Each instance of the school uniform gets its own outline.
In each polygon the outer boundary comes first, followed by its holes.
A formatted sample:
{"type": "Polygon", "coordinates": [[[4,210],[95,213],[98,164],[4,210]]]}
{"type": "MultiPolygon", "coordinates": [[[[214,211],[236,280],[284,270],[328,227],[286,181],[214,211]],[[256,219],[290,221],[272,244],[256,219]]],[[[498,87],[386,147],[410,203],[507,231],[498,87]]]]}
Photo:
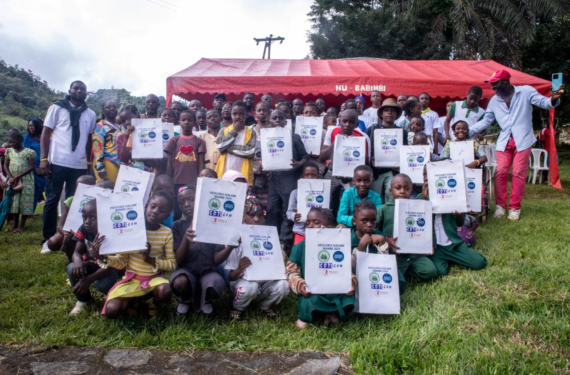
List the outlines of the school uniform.
{"type": "MultiPolygon", "coordinates": [[[[475,108],[471,109],[467,107],[466,100],[453,102],[448,114],[452,116],[450,123],[450,134],[451,140],[456,140],[451,126],[458,121],[464,121],[468,124],[470,129],[474,125],[479,121],[483,119],[485,115],[485,110],[481,108],[477,105],[475,108]]],[[[442,125],[443,128],[443,122],[442,125]]]]}
{"type": "MultiPolygon", "coordinates": [[[[180,300],[179,303],[190,305],[191,303],[196,313],[201,312],[205,304],[210,303],[212,299],[216,298],[222,295],[225,289],[225,283],[223,278],[217,271],[218,266],[214,261],[214,254],[224,249],[224,246],[204,243],[195,242],[188,245],[186,256],[183,262],[179,263],[177,269],[170,277],[170,284],[172,285],[175,279],[182,275],[186,276],[190,283],[192,291],[192,295],[191,299],[186,301],[180,300]]],[[[174,240],[174,248],[177,252],[191,223],[191,218],[184,218],[173,223],[172,229],[174,240]]]]}
{"type": "MultiPolygon", "coordinates": [[[[326,313],[338,313],[340,321],[344,321],[348,319],[354,310],[355,299],[354,295],[349,296],[345,294],[328,294],[324,295],[318,294],[312,294],[306,297],[298,293],[299,287],[304,284],[305,272],[305,241],[303,241],[293,247],[291,255],[287,264],[287,278],[292,291],[298,295],[298,318],[304,322],[311,322],[315,311],[326,313]]],[[[352,285],[356,288],[357,282],[354,273],[352,276],[352,285]]]]}
{"type": "MultiPolygon", "coordinates": [[[[427,281],[437,277],[438,275],[437,269],[429,256],[418,254],[402,254],[396,256],[399,273],[409,278],[416,278],[422,281],[427,281]]],[[[394,234],[394,218],[395,204],[393,199],[379,208],[377,214],[377,228],[381,230],[387,238],[393,238],[394,234]]]]}
{"type": "MultiPolygon", "coordinates": [[[[236,281],[230,281],[230,286],[234,295],[233,306],[235,310],[243,311],[253,302],[259,303],[260,309],[264,311],[269,309],[274,305],[278,304],[291,292],[287,280],[253,281],[245,280],[242,273],[236,281]]],[[[226,263],[225,270],[232,271],[239,268],[239,263],[243,256],[243,246],[240,244],[239,248],[234,249],[228,258],[226,263]]]]}
{"type": "Polygon", "coordinates": [[[454,263],[475,270],[480,270],[486,267],[487,261],[483,255],[468,247],[458,233],[455,215],[449,214],[435,214],[433,224],[434,235],[433,239],[434,253],[431,259],[439,275],[447,275],[449,272],[449,264],[454,263]]]}
{"type": "MultiPolygon", "coordinates": [[[[352,229],[351,234],[352,259],[352,263],[353,273],[356,273],[356,266],[357,258],[356,254],[359,250],[358,249],[361,240],[356,233],[356,229],[352,229]]],[[[407,287],[407,283],[404,277],[402,272],[398,268],[398,272],[399,292],[401,296],[407,287]]],[[[368,252],[374,254],[378,254],[378,249],[374,246],[369,246],[368,252]]],[[[380,235],[386,238],[383,232],[379,231],[380,230],[375,229],[372,234],[380,235]]]]}

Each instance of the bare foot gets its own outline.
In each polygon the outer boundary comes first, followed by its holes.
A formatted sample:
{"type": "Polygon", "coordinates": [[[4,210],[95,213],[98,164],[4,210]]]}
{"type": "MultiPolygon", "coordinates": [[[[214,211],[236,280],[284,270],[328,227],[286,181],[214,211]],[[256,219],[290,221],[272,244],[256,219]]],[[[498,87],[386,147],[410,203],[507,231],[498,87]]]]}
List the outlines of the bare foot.
{"type": "Polygon", "coordinates": [[[298,319],[296,323],[296,326],[300,329],[304,329],[309,324],[305,322],[304,322],[299,319],[298,319]]]}

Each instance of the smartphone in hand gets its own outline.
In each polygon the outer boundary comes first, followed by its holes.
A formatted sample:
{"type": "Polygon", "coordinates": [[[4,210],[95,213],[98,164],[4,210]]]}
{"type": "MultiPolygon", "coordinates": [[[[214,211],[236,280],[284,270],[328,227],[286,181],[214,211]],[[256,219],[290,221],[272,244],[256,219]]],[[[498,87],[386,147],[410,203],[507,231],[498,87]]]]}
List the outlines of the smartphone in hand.
{"type": "Polygon", "coordinates": [[[561,73],[553,73],[552,76],[552,91],[558,91],[563,82],[563,74],[561,73]]]}

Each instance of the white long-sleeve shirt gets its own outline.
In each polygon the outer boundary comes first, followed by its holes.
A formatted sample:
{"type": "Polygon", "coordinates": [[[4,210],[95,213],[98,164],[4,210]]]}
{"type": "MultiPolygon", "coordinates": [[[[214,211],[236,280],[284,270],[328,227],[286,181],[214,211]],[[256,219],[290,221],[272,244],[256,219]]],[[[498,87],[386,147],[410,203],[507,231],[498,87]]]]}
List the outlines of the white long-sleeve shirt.
{"type": "Polygon", "coordinates": [[[497,95],[492,97],[486,110],[484,118],[473,125],[470,129],[470,137],[489,127],[496,120],[501,128],[497,141],[497,151],[501,152],[505,150],[511,134],[515,142],[516,147],[519,152],[527,149],[533,145],[536,141],[533,131],[532,122],[532,106],[534,105],[544,109],[551,109],[558,105],[559,100],[554,107],[551,103],[551,98],[539,94],[536,89],[530,86],[513,86],[515,91],[511,100],[510,107],[507,106],[504,100],[497,95]]]}

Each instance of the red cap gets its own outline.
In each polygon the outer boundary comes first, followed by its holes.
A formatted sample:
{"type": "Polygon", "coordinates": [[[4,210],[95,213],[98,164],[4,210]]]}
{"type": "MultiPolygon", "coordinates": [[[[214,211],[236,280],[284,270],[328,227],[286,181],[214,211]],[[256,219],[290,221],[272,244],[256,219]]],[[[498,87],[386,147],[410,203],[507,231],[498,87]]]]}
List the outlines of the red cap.
{"type": "Polygon", "coordinates": [[[511,76],[511,75],[508,71],[504,70],[499,70],[494,73],[493,74],[489,79],[485,81],[487,83],[492,82],[490,83],[496,82],[502,79],[505,79],[510,80],[511,76]]]}

